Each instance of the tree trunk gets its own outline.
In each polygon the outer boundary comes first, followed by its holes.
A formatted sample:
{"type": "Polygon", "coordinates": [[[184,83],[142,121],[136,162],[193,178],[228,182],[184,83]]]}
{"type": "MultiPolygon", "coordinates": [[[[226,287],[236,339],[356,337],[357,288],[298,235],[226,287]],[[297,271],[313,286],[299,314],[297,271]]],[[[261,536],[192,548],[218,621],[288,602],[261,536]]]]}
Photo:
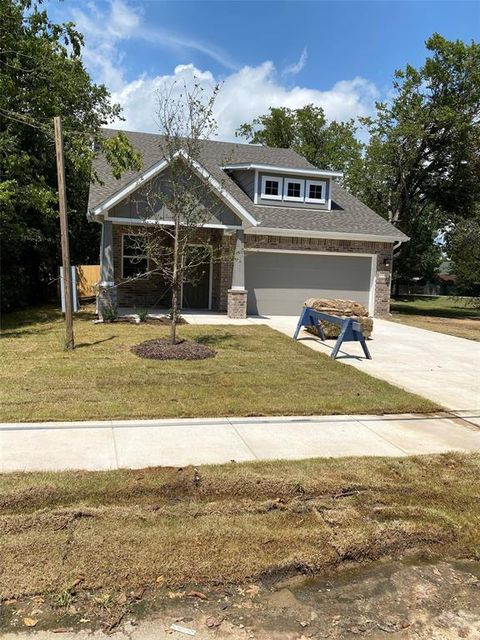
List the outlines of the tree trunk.
{"type": "Polygon", "coordinates": [[[172,292],[171,323],[170,340],[172,345],[176,343],[176,333],[178,310],[179,268],[179,235],[180,227],[178,218],[176,215],[175,224],[174,244],[173,261],[173,272],[172,283],[173,287],[172,292]]]}

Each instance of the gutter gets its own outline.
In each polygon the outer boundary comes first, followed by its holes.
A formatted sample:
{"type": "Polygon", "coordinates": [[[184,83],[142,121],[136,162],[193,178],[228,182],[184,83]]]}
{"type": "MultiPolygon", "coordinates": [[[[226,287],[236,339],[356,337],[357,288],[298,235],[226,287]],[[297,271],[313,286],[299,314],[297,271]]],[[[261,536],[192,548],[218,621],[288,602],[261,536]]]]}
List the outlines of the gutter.
{"type": "Polygon", "coordinates": [[[352,240],[393,243],[398,246],[409,238],[399,240],[397,236],[379,235],[364,233],[352,233],[344,232],[322,231],[278,228],[262,227],[250,227],[245,230],[245,234],[252,235],[281,236],[286,237],[316,238],[325,239],[352,240]]]}
{"type": "Polygon", "coordinates": [[[224,170],[256,170],[264,172],[278,173],[290,175],[309,176],[338,177],[339,178],[343,177],[343,172],[310,168],[296,168],[262,164],[256,163],[239,163],[237,164],[228,164],[221,167],[224,170]]]}

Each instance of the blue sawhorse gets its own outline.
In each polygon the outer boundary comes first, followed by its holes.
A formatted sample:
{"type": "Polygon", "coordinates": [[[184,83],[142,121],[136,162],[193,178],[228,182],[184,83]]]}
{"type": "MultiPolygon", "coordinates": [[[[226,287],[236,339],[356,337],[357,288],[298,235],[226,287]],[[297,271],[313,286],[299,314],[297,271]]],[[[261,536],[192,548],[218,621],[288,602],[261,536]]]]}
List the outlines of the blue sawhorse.
{"type": "Polygon", "coordinates": [[[325,313],[317,311],[309,307],[304,307],[301,314],[296,330],[293,337],[296,340],[302,327],[313,327],[317,329],[320,339],[324,342],[325,336],[321,322],[326,321],[342,328],[331,354],[331,358],[336,358],[343,342],[360,342],[364,353],[367,359],[372,359],[366,343],[360,323],[352,318],[335,316],[325,313]]]}

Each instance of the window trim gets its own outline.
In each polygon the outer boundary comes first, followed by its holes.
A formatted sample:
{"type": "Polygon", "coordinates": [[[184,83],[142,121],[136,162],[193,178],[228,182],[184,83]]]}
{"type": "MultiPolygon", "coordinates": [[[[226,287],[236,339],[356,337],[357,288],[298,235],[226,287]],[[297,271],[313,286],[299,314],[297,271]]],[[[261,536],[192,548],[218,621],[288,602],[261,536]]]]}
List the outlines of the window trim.
{"type": "Polygon", "coordinates": [[[127,237],[131,237],[135,235],[135,234],[124,232],[121,235],[121,276],[122,280],[124,280],[133,277],[131,276],[124,276],[124,260],[125,258],[129,259],[134,258],[146,259],[147,263],[147,273],[149,266],[149,259],[147,254],[140,256],[135,256],[129,255],[124,253],[124,239],[127,235],[127,237]]]}
{"type": "Polygon", "coordinates": [[[305,180],[294,178],[284,178],[283,200],[288,201],[300,202],[304,202],[305,194],[305,180]],[[295,184],[300,184],[300,197],[288,196],[288,185],[292,183],[295,184]]]}
{"type": "Polygon", "coordinates": [[[284,178],[279,176],[262,175],[261,191],[260,196],[261,199],[282,200],[283,198],[283,186],[284,178]],[[278,183],[278,195],[271,195],[265,193],[265,186],[267,181],[273,181],[278,183]]]}
{"type": "Polygon", "coordinates": [[[326,181],[312,180],[306,180],[305,197],[304,201],[307,203],[320,204],[326,204],[326,181]],[[322,188],[322,192],[323,198],[319,199],[314,198],[310,198],[309,195],[310,186],[314,185],[320,185],[322,188]]]}

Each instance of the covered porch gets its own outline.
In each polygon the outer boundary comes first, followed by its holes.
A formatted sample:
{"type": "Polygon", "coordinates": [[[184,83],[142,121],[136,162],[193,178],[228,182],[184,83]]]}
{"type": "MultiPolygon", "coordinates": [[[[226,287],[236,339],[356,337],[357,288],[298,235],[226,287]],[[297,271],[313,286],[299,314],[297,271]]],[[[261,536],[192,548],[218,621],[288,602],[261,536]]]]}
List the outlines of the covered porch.
{"type": "MultiPolygon", "coordinates": [[[[184,282],[180,289],[181,311],[185,313],[192,310],[216,313],[226,312],[228,318],[244,320],[247,316],[247,292],[245,288],[245,266],[244,262],[245,234],[243,227],[199,229],[199,234],[203,234],[212,246],[211,259],[206,261],[194,282],[184,282]],[[227,259],[218,260],[214,255],[214,248],[221,245],[226,248],[227,259]]],[[[128,225],[119,225],[105,219],[102,225],[100,260],[100,283],[98,301],[98,312],[100,316],[107,306],[116,308],[121,316],[141,311],[158,312],[164,315],[170,307],[171,292],[153,268],[146,277],[128,277],[128,262],[131,257],[127,254],[126,243],[128,235],[133,233],[128,225]]],[[[139,256],[134,260],[144,260],[146,272],[150,267],[148,256],[139,256]]]]}

